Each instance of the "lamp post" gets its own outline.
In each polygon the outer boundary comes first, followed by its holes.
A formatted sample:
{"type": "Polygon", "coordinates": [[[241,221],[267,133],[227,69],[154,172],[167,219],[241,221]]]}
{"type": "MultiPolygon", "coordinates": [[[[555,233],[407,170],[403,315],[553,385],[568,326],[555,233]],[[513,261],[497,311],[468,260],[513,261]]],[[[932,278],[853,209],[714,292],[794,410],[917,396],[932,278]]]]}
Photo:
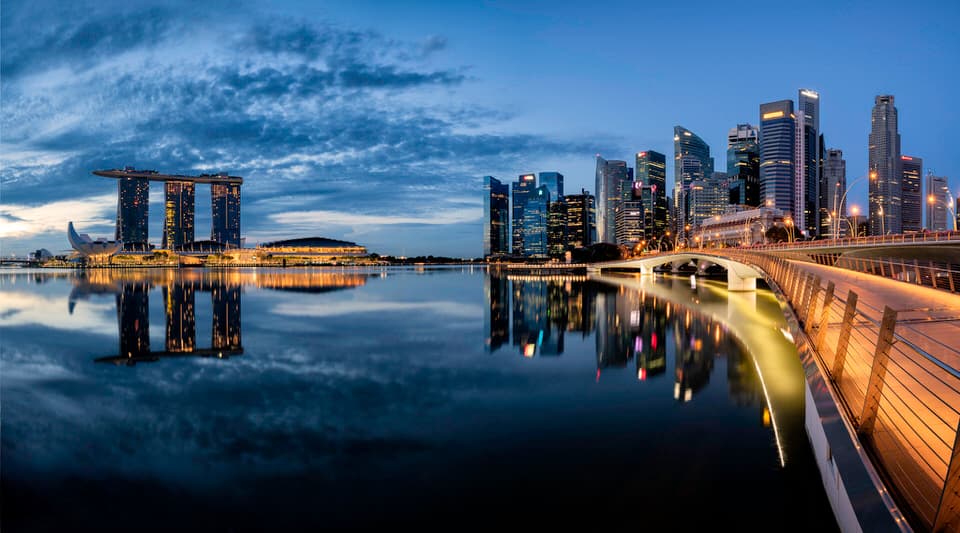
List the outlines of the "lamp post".
{"type": "Polygon", "coordinates": [[[887,233],[885,232],[884,215],[883,207],[881,204],[878,208],[878,215],[880,216],[881,228],[881,235],[885,235],[887,233]]]}
{"type": "MultiPolygon", "coordinates": [[[[854,226],[851,228],[854,234],[854,238],[859,238],[859,216],[858,218],[859,211],[859,207],[855,205],[851,207],[851,213],[854,218],[854,226]]],[[[848,224],[849,226],[849,219],[848,224]]]]}
{"type": "MultiPolygon", "coordinates": [[[[848,193],[852,189],[855,184],[865,178],[872,180],[876,179],[877,175],[876,171],[871,171],[867,174],[856,178],[844,192],[843,196],[841,197],[840,202],[836,207],[838,213],[844,213],[843,204],[848,193]]],[[[835,232],[835,237],[838,236],[840,227],[839,218],[835,223],[836,227],[835,232]]]]}
{"type": "Polygon", "coordinates": [[[786,218],[784,222],[787,227],[788,239],[788,243],[794,243],[793,234],[793,223],[792,218],[786,218]]]}

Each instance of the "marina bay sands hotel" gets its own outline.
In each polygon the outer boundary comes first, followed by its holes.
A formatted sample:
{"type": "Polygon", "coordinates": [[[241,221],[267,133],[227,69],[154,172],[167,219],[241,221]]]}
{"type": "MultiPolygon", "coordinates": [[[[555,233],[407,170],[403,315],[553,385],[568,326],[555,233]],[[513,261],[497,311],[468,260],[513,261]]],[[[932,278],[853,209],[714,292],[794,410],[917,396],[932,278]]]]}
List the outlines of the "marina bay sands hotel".
{"type": "Polygon", "coordinates": [[[92,173],[99,176],[118,179],[118,198],[116,240],[122,241],[124,251],[148,251],[149,187],[151,181],[165,182],[165,194],[162,249],[186,251],[202,248],[211,250],[240,247],[240,188],[243,182],[243,177],[230,176],[225,173],[193,176],[161,174],[151,170],[138,170],[128,167],[122,170],[97,170],[92,173]],[[195,184],[211,184],[212,227],[210,241],[195,241],[195,184]]]}

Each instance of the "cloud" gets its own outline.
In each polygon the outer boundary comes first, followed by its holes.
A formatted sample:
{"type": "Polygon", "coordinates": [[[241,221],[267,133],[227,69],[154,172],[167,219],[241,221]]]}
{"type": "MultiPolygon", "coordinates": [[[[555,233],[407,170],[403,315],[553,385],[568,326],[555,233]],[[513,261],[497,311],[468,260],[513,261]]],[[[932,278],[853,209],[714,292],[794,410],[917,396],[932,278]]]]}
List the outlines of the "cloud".
{"type": "Polygon", "coordinates": [[[90,227],[114,225],[114,220],[109,216],[115,214],[117,198],[116,193],[79,199],[60,200],[33,206],[14,204],[0,204],[0,238],[4,239],[25,237],[48,232],[56,232],[64,235],[69,222],[74,222],[79,231],[85,231],[90,227]]]}
{"type": "MultiPolygon", "coordinates": [[[[595,151],[589,142],[521,133],[498,132],[498,125],[510,117],[504,111],[479,107],[457,95],[458,88],[471,82],[468,64],[451,68],[434,64],[434,54],[448,46],[447,37],[436,35],[405,41],[320,21],[292,21],[214,4],[199,11],[167,7],[109,10],[102,8],[79,9],[53,21],[50,32],[32,33],[12,26],[11,20],[31,20],[29,5],[4,20],[4,67],[16,75],[3,77],[4,112],[0,119],[4,137],[0,174],[4,195],[3,235],[17,238],[24,251],[44,246],[65,225],[73,197],[79,189],[94,192],[113,188],[90,171],[129,165],[174,173],[225,172],[245,176],[243,234],[280,238],[328,224],[334,228],[329,237],[345,239],[363,229],[371,241],[397,247],[377,251],[477,255],[480,244],[452,234],[479,233],[480,214],[463,204],[444,204],[445,197],[481,197],[481,176],[499,168],[525,167],[531,158],[563,157],[595,151]],[[432,213],[398,214],[397,205],[447,205],[432,213]],[[43,214],[33,207],[61,206],[56,216],[43,214]],[[449,239],[427,229],[449,224],[449,239]],[[378,234],[385,226],[402,227],[402,233],[378,234]]],[[[94,207],[81,207],[77,226],[107,226],[110,213],[104,196],[94,207]]],[[[207,211],[197,207],[198,225],[204,224],[207,211]]]]}
{"type": "Polygon", "coordinates": [[[413,311],[425,311],[451,317],[472,318],[481,317],[483,312],[482,307],[457,302],[441,301],[414,302],[368,301],[340,301],[335,305],[330,305],[330,302],[311,302],[300,301],[280,303],[271,310],[275,314],[287,316],[318,318],[364,313],[376,313],[380,314],[413,311]]]}

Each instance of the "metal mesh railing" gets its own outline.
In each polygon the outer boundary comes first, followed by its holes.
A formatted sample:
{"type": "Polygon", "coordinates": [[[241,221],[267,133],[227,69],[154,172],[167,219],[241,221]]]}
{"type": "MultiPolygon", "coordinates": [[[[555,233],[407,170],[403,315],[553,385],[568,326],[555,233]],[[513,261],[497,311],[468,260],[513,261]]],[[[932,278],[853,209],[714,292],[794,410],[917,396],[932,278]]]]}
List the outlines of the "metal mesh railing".
{"type": "Polygon", "coordinates": [[[860,301],[854,287],[843,294],[831,283],[826,284],[793,262],[767,253],[730,249],[717,254],[761,269],[783,294],[795,312],[833,383],[842,403],[864,444],[921,526],[936,531],[960,531],[960,447],[957,442],[960,423],[960,351],[907,320],[897,321],[898,312],[888,306],[878,309],[860,301]]]}

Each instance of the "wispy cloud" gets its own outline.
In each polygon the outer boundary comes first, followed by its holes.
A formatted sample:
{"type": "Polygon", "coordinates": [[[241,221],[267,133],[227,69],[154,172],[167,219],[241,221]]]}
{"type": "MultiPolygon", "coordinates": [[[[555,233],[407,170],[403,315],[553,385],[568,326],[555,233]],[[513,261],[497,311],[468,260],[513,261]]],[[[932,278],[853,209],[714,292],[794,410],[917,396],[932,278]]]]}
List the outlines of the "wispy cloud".
{"type": "Polygon", "coordinates": [[[115,194],[111,194],[80,199],[62,200],[36,205],[4,204],[0,205],[0,238],[4,239],[25,237],[50,232],[55,232],[65,235],[68,223],[72,221],[79,230],[85,230],[91,227],[113,226],[115,220],[110,216],[115,214],[117,198],[115,194]]]}
{"type": "Polygon", "coordinates": [[[371,214],[361,214],[341,211],[325,210],[295,211],[270,215],[269,218],[275,222],[293,227],[308,228],[324,227],[329,225],[342,226],[373,226],[414,224],[443,225],[473,222],[482,218],[482,214],[479,209],[441,209],[426,214],[415,216],[410,216],[371,214]]]}

